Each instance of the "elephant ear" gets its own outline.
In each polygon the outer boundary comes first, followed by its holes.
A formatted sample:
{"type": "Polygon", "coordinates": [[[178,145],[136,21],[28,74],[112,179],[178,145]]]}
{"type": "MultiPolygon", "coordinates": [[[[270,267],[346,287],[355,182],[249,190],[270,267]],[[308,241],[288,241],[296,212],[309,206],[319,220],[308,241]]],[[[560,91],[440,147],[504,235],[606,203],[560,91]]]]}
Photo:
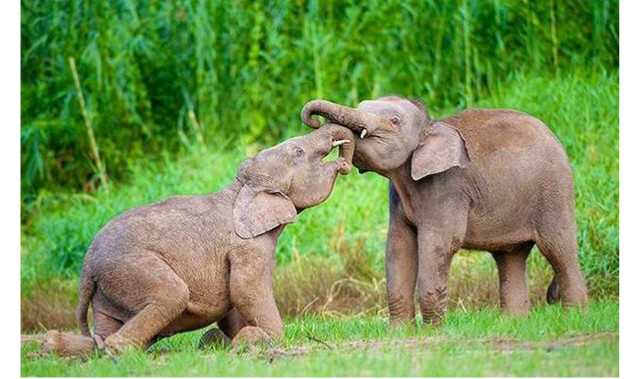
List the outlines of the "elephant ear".
{"type": "Polygon", "coordinates": [[[411,164],[411,175],[414,180],[419,180],[427,176],[446,171],[452,167],[465,167],[470,161],[465,140],[455,127],[449,124],[442,122],[436,122],[429,131],[425,139],[413,153],[411,164]]]}
{"type": "Polygon", "coordinates": [[[239,192],[234,205],[233,214],[234,228],[237,235],[244,239],[252,238],[269,231],[283,224],[294,222],[297,220],[297,212],[295,207],[291,200],[284,194],[280,191],[259,186],[248,183],[244,185],[239,192]]]}

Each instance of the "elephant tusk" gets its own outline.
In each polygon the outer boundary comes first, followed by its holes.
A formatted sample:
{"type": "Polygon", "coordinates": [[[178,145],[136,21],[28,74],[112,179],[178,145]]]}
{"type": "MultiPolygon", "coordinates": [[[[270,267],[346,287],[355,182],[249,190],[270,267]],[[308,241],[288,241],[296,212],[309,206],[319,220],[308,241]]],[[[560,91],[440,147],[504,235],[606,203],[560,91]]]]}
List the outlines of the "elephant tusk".
{"type": "Polygon", "coordinates": [[[364,139],[364,138],[366,135],[368,131],[366,130],[368,129],[364,129],[361,131],[360,138],[360,139],[364,139]]]}
{"type": "Polygon", "coordinates": [[[333,141],[332,143],[332,147],[340,146],[344,144],[350,143],[350,141],[348,140],[339,140],[337,141],[333,141]]]}

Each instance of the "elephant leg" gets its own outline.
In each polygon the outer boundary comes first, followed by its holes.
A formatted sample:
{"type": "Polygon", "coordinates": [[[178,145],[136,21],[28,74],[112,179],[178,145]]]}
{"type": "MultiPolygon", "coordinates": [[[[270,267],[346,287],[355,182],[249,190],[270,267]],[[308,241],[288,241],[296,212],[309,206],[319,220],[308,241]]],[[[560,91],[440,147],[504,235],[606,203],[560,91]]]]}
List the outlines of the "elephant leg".
{"type": "Polygon", "coordinates": [[[546,299],[548,304],[552,304],[556,303],[561,300],[560,299],[560,295],[559,286],[556,280],[553,278],[547,289],[546,299]]]}
{"type": "Polygon", "coordinates": [[[146,306],[130,320],[126,322],[120,330],[105,339],[105,347],[114,353],[118,353],[128,347],[143,347],[147,348],[157,341],[156,337],[159,332],[186,309],[186,300],[183,300],[183,295],[177,298],[163,299],[165,301],[154,301],[146,306]]]}
{"type": "Polygon", "coordinates": [[[49,330],[44,336],[41,347],[42,352],[46,354],[56,354],[63,357],[70,357],[82,355],[88,355],[93,352],[95,345],[94,339],[87,336],[67,333],[63,333],[57,330],[49,330]]]}
{"type": "Polygon", "coordinates": [[[420,307],[424,323],[429,324],[438,325],[446,314],[448,297],[447,292],[447,282],[452,256],[451,251],[443,246],[442,247],[433,249],[420,255],[419,264],[418,286],[419,288],[419,299],[420,307]]]}
{"type": "Polygon", "coordinates": [[[94,335],[93,337],[97,345],[100,349],[104,348],[104,342],[106,338],[115,333],[122,327],[123,323],[122,321],[114,318],[102,312],[94,306],[93,319],[94,317],[94,335]]]}
{"type": "Polygon", "coordinates": [[[416,234],[413,229],[402,220],[392,215],[388,235],[386,253],[386,264],[387,294],[391,323],[392,326],[413,322],[415,318],[415,309],[414,298],[418,269],[418,262],[416,234]]]}
{"type": "Polygon", "coordinates": [[[501,251],[492,253],[498,267],[500,299],[501,308],[504,313],[516,315],[527,315],[530,309],[530,304],[526,273],[526,262],[531,250],[533,244],[527,244],[510,251],[501,251]]]}
{"type": "Polygon", "coordinates": [[[424,323],[436,325],[440,323],[446,312],[447,306],[447,284],[450,267],[453,255],[457,249],[453,249],[453,240],[447,235],[436,232],[428,232],[421,235],[419,239],[418,280],[419,299],[420,307],[424,323]]]}
{"type": "Polygon", "coordinates": [[[548,216],[548,220],[539,226],[537,232],[536,244],[554,270],[554,276],[547,293],[548,302],[553,302],[559,298],[565,306],[573,306],[584,307],[588,306],[588,300],[587,289],[581,273],[578,259],[577,232],[574,219],[562,213],[553,216],[548,216]]]}
{"type": "Polygon", "coordinates": [[[201,349],[208,345],[221,346],[226,346],[231,344],[231,341],[246,324],[236,309],[232,308],[223,318],[217,321],[218,328],[212,328],[203,334],[198,343],[198,348],[201,349]]]}
{"type": "Polygon", "coordinates": [[[230,293],[232,305],[236,310],[239,316],[246,324],[234,337],[232,344],[237,345],[233,342],[238,339],[254,340],[249,335],[255,336],[256,327],[260,329],[271,338],[279,338],[283,333],[283,325],[278,311],[273,293],[272,280],[272,274],[273,264],[272,259],[273,253],[244,251],[236,251],[230,257],[231,272],[230,277],[230,293]],[[248,327],[249,329],[243,333],[248,327]]]}
{"type": "Polygon", "coordinates": [[[222,331],[218,328],[214,327],[205,332],[201,337],[198,343],[198,349],[203,349],[209,346],[227,346],[231,343],[231,339],[222,331]]]}
{"type": "Polygon", "coordinates": [[[438,325],[446,313],[448,300],[447,291],[448,277],[453,256],[461,246],[465,236],[467,227],[467,205],[446,199],[437,200],[433,204],[434,213],[424,216],[431,221],[425,224],[418,231],[418,283],[420,307],[424,323],[438,325]]]}
{"type": "Polygon", "coordinates": [[[239,331],[247,324],[239,313],[235,308],[232,308],[226,316],[217,322],[220,329],[224,334],[230,338],[234,338],[239,331]]]}
{"type": "Polygon", "coordinates": [[[542,237],[537,244],[539,249],[551,265],[554,271],[554,277],[549,287],[547,294],[548,301],[552,303],[559,297],[564,306],[569,306],[587,307],[588,303],[587,289],[581,274],[577,253],[577,247],[574,242],[569,241],[568,238],[564,241],[549,241],[542,237]]]}
{"type": "Polygon", "coordinates": [[[112,353],[118,353],[128,347],[143,348],[159,334],[164,328],[185,311],[188,304],[189,292],[187,285],[168,265],[153,254],[146,254],[132,258],[128,265],[120,265],[116,262],[110,270],[106,270],[101,277],[99,284],[105,296],[111,299],[117,299],[117,305],[122,308],[135,311],[135,315],[126,321],[118,331],[106,337],[104,344],[108,351],[112,353]],[[132,272],[132,263],[136,268],[145,267],[132,272]]]}
{"type": "Polygon", "coordinates": [[[549,262],[554,271],[554,277],[547,291],[547,298],[550,303],[559,300],[566,306],[575,306],[584,307],[588,306],[588,298],[586,285],[581,274],[578,258],[577,229],[575,218],[573,188],[572,183],[560,182],[550,182],[547,195],[541,198],[541,203],[535,219],[535,242],[541,252],[549,262]]]}
{"type": "Polygon", "coordinates": [[[232,343],[232,348],[231,352],[238,351],[239,348],[243,346],[250,346],[262,343],[271,344],[271,337],[262,329],[258,327],[254,326],[247,326],[242,328],[238,334],[233,338],[232,343]]]}

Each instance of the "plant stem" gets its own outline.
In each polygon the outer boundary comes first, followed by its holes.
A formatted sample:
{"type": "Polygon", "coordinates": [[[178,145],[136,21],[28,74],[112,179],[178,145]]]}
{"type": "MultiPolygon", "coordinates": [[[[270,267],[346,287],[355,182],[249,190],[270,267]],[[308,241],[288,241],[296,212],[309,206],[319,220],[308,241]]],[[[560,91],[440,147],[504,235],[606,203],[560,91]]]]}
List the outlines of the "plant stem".
{"type": "Polygon", "coordinates": [[[558,48],[559,44],[558,41],[556,24],[554,0],[550,0],[550,8],[551,30],[551,37],[552,43],[553,61],[556,73],[558,69],[558,48]]]}
{"type": "Polygon", "coordinates": [[[107,193],[109,193],[109,189],[106,171],[101,161],[98,147],[92,127],[90,118],[88,114],[84,97],[81,87],[74,58],[70,56],[69,62],[73,77],[77,96],[80,106],[82,115],[89,139],[90,145],[97,169],[97,173],[100,179],[102,185],[107,193]]]}
{"type": "Polygon", "coordinates": [[[471,60],[470,33],[470,29],[469,25],[470,21],[468,5],[468,0],[463,0],[463,18],[464,16],[463,25],[464,53],[465,59],[465,101],[467,107],[471,106],[473,96],[471,86],[471,60]]]}

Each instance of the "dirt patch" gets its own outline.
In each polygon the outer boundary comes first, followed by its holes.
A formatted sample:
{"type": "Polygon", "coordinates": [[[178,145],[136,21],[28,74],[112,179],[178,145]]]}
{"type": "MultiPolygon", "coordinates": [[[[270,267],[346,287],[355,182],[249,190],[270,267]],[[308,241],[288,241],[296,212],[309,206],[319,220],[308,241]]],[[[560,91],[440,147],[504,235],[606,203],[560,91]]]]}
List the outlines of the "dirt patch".
{"type": "Polygon", "coordinates": [[[253,356],[270,361],[280,358],[294,357],[321,350],[336,350],[340,351],[361,350],[381,350],[387,348],[397,348],[408,349],[418,347],[436,346],[446,344],[458,344],[470,347],[486,346],[502,353],[509,353],[520,351],[543,349],[549,351],[557,350],[564,347],[585,345],[594,341],[617,341],[619,337],[619,332],[605,332],[603,333],[569,336],[558,339],[542,341],[524,341],[515,339],[501,338],[469,339],[453,339],[445,337],[422,337],[388,340],[366,340],[352,341],[334,345],[322,341],[314,340],[315,343],[289,348],[271,348],[264,350],[255,350],[247,352],[247,356],[253,356]]]}
{"type": "Polygon", "coordinates": [[[603,333],[580,335],[564,337],[556,340],[538,342],[526,341],[520,341],[513,339],[504,339],[504,338],[487,341],[483,343],[503,352],[510,352],[518,350],[532,350],[542,348],[551,351],[563,348],[569,346],[581,346],[597,340],[616,340],[620,337],[618,332],[603,332],[603,333]]]}

